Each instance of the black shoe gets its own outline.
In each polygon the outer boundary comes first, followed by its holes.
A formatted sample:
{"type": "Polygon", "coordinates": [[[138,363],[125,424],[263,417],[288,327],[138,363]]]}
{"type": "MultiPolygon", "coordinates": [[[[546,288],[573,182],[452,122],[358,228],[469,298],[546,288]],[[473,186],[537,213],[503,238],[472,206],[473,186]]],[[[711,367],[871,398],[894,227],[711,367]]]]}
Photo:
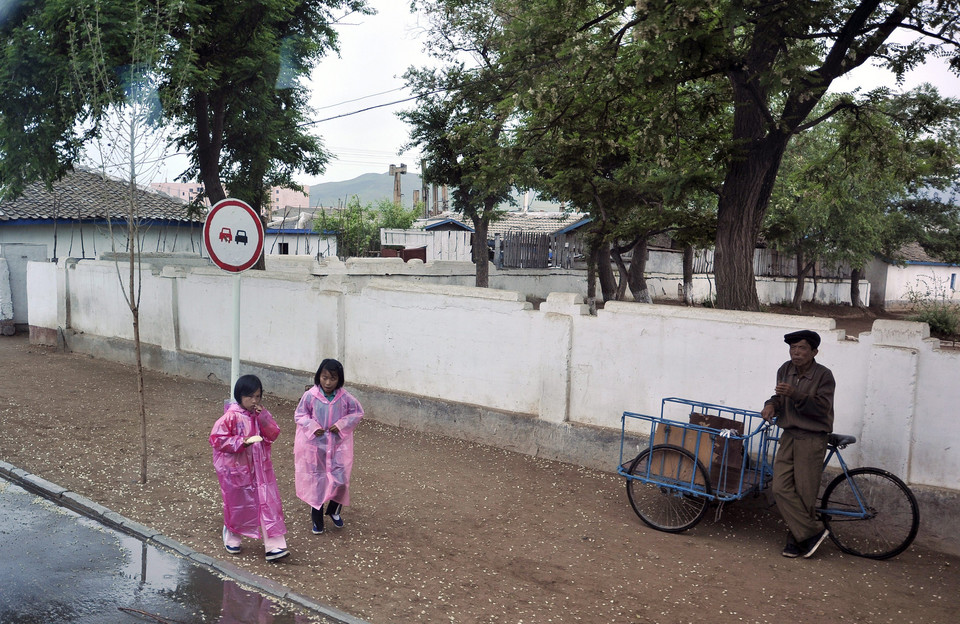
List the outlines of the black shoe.
{"type": "Polygon", "coordinates": [[[798,546],[800,553],[803,558],[810,558],[829,535],[829,529],[824,528],[821,532],[801,542],[798,546]]]}
{"type": "Polygon", "coordinates": [[[788,537],[784,548],[781,555],[788,558],[797,558],[801,554],[797,543],[792,533],[788,533],[788,537]]]}
{"type": "Polygon", "coordinates": [[[312,521],[312,533],[316,535],[322,534],[324,531],[324,522],[322,510],[312,509],[311,515],[312,521]]]}

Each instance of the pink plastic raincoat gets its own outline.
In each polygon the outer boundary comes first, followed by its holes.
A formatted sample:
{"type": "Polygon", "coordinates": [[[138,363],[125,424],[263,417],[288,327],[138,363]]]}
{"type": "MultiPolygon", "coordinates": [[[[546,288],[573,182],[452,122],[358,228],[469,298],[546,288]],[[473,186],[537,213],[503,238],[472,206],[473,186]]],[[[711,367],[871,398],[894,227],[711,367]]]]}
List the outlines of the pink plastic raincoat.
{"type": "Polygon", "coordinates": [[[296,493],[301,500],[318,509],[328,501],[332,500],[344,505],[349,505],[349,482],[353,464],[353,432],[363,416],[362,406],[354,397],[341,388],[337,390],[332,400],[328,400],[317,385],[303,394],[295,413],[297,428],[294,447],[296,493]],[[330,433],[329,428],[336,423],[339,433],[330,433]],[[319,436],[314,434],[321,427],[325,432],[319,436]]]}
{"type": "Polygon", "coordinates": [[[235,403],[229,403],[225,408],[224,414],[214,425],[209,438],[213,451],[213,460],[221,488],[225,526],[232,532],[256,539],[262,537],[260,530],[262,524],[268,538],[283,535],[286,531],[283,511],[271,458],[271,446],[281,432],[275,420],[266,409],[255,415],[235,403]],[[254,435],[263,436],[263,441],[244,446],[243,440],[254,435]]]}

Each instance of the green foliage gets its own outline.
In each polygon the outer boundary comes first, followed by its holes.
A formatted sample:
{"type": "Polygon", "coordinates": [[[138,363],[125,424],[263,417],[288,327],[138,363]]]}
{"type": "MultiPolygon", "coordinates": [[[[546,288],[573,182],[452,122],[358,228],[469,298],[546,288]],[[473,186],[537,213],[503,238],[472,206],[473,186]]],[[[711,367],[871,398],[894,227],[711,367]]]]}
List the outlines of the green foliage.
{"type": "Polygon", "coordinates": [[[122,68],[134,67],[157,84],[156,121],[173,128],[173,143],[189,154],[190,166],[179,178],[186,180],[199,175],[212,202],[223,198],[222,181],[234,195],[257,207],[263,205],[267,189],[274,184],[296,189],[292,176],[299,171],[320,174],[328,158],[319,139],[310,134],[306,114],[308,71],[328,52],[336,49],[335,12],[369,12],[364,0],[50,0],[22,3],[0,27],[7,48],[0,60],[0,181],[6,194],[15,194],[34,179],[53,180],[79,160],[83,145],[100,134],[102,120],[111,108],[126,103],[122,68]],[[161,35],[144,40],[136,24],[157,24],[161,35]],[[89,98],[91,83],[99,84],[97,97],[89,98]]]}
{"type": "Polygon", "coordinates": [[[376,205],[375,208],[379,215],[379,227],[386,229],[409,229],[412,225],[423,213],[423,204],[416,205],[410,208],[404,208],[402,204],[397,204],[390,200],[379,200],[376,205]]]}
{"type": "MultiPolygon", "coordinates": [[[[918,189],[937,189],[949,185],[960,165],[960,145],[956,142],[960,101],[939,97],[931,87],[925,86],[900,96],[872,101],[870,96],[853,109],[840,108],[836,114],[794,139],[785,154],[766,219],[765,236],[774,247],[804,260],[797,272],[805,272],[818,261],[834,263],[848,262],[854,267],[862,267],[870,258],[886,249],[919,239],[927,226],[916,218],[918,211],[906,212],[906,207],[916,205],[918,189]]],[[[822,110],[830,109],[842,100],[825,100],[822,110]]],[[[942,207],[929,210],[929,214],[945,215],[942,207]]]]}
{"type": "Polygon", "coordinates": [[[322,210],[314,222],[314,230],[321,232],[336,232],[338,253],[342,258],[367,256],[380,250],[380,229],[408,229],[422,212],[422,206],[408,209],[389,200],[381,200],[376,203],[361,204],[358,196],[354,196],[349,199],[345,208],[332,215],[322,210]]]}
{"type": "MultiPolygon", "coordinates": [[[[596,226],[606,225],[602,238],[625,237],[627,231],[661,226],[666,213],[685,206],[684,197],[711,192],[717,200],[698,203],[704,211],[716,206],[716,232],[718,305],[725,308],[758,309],[752,264],[754,247],[764,221],[784,153],[791,140],[830,116],[832,111],[813,112],[836,79],[863,64],[878,60],[901,74],[932,55],[950,57],[959,69],[957,3],[919,0],[903,3],[833,0],[822,2],[745,3],[726,0],[646,0],[639,2],[560,0],[549,2],[435,0],[426,4],[437,7],[453,32],[480,31],[478,24],[487,24],[487,36],[457,47],[455,59],[474,53],[479,68],[496,67],[500,81],[512,80],[512,90],[503,92],[497,110],[511,114],[508,126],[517,137],[514,150],[540,150],[534,166],[548,181],[531,180],[528,184],[550,194],[581,195],[578,206],[588,206],[605,217],[596,226]],[[631,215],[631,205],[645,204],[650,208],[631,215]],[[894,45],[886,43],[893,33],[903,34],[894,45]]],[[[855,107],[852,96],[836,103],[837,108],[855,107]]],[[[496,119],[495,115],[472,111],[476,119],[496,119]]],[[[469,76],[486,81],[489,73],[476,71],[469,76]]],[[[461,156],[454,145],[450,162],[461,156]]]]}
{"type": "Polygon", "coordinates": [[[947,288],[946,281],[933,275],[919,277],[908,289],[906,297],[915,313],[909,317],[910,320],[927,323],[930,327],[931,335],[944,340],[960,340],[960,305],[951,301],[947,295],[947,288]]]}

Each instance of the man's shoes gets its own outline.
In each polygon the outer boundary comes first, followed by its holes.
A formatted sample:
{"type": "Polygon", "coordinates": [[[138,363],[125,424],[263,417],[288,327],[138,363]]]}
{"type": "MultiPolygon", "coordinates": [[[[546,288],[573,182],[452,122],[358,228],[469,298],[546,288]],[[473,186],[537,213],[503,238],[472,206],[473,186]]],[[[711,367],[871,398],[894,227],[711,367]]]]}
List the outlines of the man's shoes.
{"type": "Polygon", "coordinates": [[[268,562],[272,562],[283,558],[289,556],[289,551],[284,548],[279,548],[270,551],[266,553],[265,557],[268,562]]]}
{"type": "Polygon", "coordinates": [[[228,530],[226,526],[224,526],[222,532],[223,543],[225,548],[228,553],[233,554],[237,554],[241,552],[241,546],[232,546],[227,543],[227,532],[228,530]]]}
{"type": "Polygon", "coordinates": [[[798,548],[803,558],[810,558],[829,535],[829,529],[824,528],[821,532],[799,543],[798,548]]]}
{"type": "Polygon", "coordinates": [[[801,554],[797,543],[792,533],[788,533],[788,537],[784,548],[781,555],[788,558],[797,558],[801,554]]]}
{"type": "Polygon", "coordinates": [[[312,523],[312,532],[315,536],[324,533],[324,521],[323,517],[322,508],[320,510],[316,509],[312,509],[311,515],[312,523]]]}
{"type": "Polygon", "coordinates": [[[342,518],[339,514],[335,514],[330,516],[334,524],[337,528],[341,528],[344,526],[344,522],[342,518]]]}

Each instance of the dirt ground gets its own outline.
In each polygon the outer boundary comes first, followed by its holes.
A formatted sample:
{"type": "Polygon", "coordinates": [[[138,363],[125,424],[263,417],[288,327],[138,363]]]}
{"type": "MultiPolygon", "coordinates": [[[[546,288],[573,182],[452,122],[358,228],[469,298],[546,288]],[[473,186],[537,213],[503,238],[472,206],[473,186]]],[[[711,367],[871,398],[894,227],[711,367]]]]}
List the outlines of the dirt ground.
{"type": "MultiPolygon", "coordinates": [[[[879,562],[844,555],[829,542],[810,560],[780,557],[785,530],[776,512],[762,498],[726,506],[718,521],[712,512],[698,527],[679,535],[648,530],[631,511],[620,477],[443,437],[381,425],[371,413],[357,430],[352,506],[344,510],[345,528],[314,537],[310,530],[308,508],[295,497],[292,455],[294,403],[268,395],[266,402],[284,430],[273,451],[288,523],[291,556],[277,564],[265,563],[259,543],[248,540],[234,563],[320,601],[375,623],[402,622],[597,622],[676,623],[697,622],[955,622],[960,602],[960,559],[915,545],[899,557],[879,562]]],[[[226,386],[149,373],[146,378],[149,448],[149,483],[139,486],[137,401],[134,368],[84,356],[31,346],[23,334],[0,338],[0,458],[70,489],[213,557],[230,558],[220,543],[221,505],[207,437],[227,395],[226,386]]]]}

